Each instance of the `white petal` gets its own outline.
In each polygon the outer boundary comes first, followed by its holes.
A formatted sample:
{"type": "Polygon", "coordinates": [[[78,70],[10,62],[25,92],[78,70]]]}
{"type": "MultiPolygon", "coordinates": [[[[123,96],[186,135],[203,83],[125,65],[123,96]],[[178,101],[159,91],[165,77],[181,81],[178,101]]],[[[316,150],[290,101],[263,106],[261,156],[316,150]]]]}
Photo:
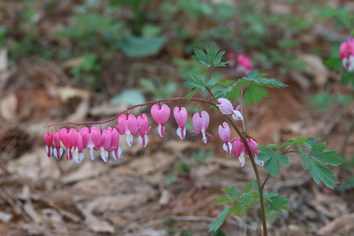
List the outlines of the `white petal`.
{"type": "Polygon", "coordinates": [[[243,167],[245,163],[245,158],[244,153],[242,153],[239,158],[241,168],[242,167],[243,167]]]}
{"type": "Polygon", "coordinates": [[[256,158],[254,158],[255,163],[261,166],[265,165],[264,164],[264,161],[261,161],[256,158]]]}
{"type": "Polygon", "coordinates": [[[90,148],[90,159],[93,160],[95,159],[95,156],[93,148],[90,148]]]}
{"type": "Polygon", "coordinates": [[[126,141],[129,147],[132,146],[133,140],[133,136],[130,134],[126,134],[126,141]]]}
{"type": "Polygon", "coordinates": [[[234,110],[232,116],[234,120],[243,120],[243,117],[240,111],[236,110],[234,110]]]}
{"type": "Polygon", "coordinates": [[[208,140],[205,134],[205,132],[202,132],[202,137],[203,135],[202,139],[203,143],[205,143],[206,144],[208,140]]]}
{"type": "Polygon", "coordinates": [[[100,155],[103,161],[106,162],[108,161],[108,152],[106,150],[102,149],[101,150],[100,155]]]}

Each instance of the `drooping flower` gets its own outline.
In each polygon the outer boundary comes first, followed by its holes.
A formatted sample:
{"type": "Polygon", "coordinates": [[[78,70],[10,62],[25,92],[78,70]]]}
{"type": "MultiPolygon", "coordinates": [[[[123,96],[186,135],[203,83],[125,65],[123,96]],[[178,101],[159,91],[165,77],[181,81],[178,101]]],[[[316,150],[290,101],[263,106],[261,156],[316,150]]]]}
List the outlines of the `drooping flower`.
{"type": "Polygon", "coordinates": [[[165,124],[168,120],[170,116],[170,108],[165,104],[164,103],[161,107],[157,104],[156,104],[152,106],[151,110],[151,114],[154,120],[158,125],[158,133],[160,137],[166,136],[165,135],[165,124]]]}
{"type": "Polygon", "coordinates": [[[111,146],[109,150],[107,151],[111,152],[112,156],[117,160],[119,159],[122,152],[122,150],[119,146],[119,135],[117,130],[110,127],[109,126],[108,131],[112,132],[111,133],[111,146]]]}
{"type": "Polygon", "coordinates": [[[48,157],[50,157],[52,154],[53,149],[52,146],[53,138],[53,134],[51,133],[46,133],[44,136],[44,140],[46,144],[46,152],[48,157]]]}
{"type": "Polygon", "coordinates": [[[183,107],[175,107],[173,112],[175,120],[176,120],[178,127],[177,131],[176,132],[178,136],[182,139],[184,139],[186,134],[186,130],[185,126],[188,118],[187,110],[183,107]]]}
{"type": "Polygon", "coordinates": [[[233,107],[231,103],[228,99],[224,98],[220,98],[219,97],[217,106],[218,106],[220,110],[223,115],[232,114],[233,119],[236,120],[243,120],[243,117],[240,111],[239,111],[241,107],[242,106],[238,106],[235,110],[233,107]]]}
{"type": "Polygon", "coordinates": [[[143,147],[147,147],[146,146],[148,142],[148,136],[146,136],[150,133],[151,129],[151,125],[150,127],[148,123],[148,118],[146,114],[144,112],[143,114],[138,116],[137,121],[137,127],[138,133],[139,135],[138,140],[142,145],[143,147]]]}
{"type": "MultiPolygon", "coordinates": [[[[234,148],[233,153],[235,157],[239,158],[240,163],[241,167],[243,167],[245,163],[245,155],[249,155],[249,154],[242,141],[240,138],[236,138],[234,141],[234,148]]],[[[257,142],[252,139],[246,139],[248,145],[251,151],[252,156],[254,157],[255,163],[261,166],[262,166],[264,165],[264,161],[261,161],[257,159],[257,155],[261,152],[259,150],[253,149],[258,145],[257,142]]]]}
{"type": "Polygon", "coordinates": [[[129,147],[130,146],[131,146],[133,142],[133,136],[137,134],[137,122],[136,117],[132,114],[127,115],[123,114],[118,117],[118,125],[116,126],[117,130],[121,135],[126,134],[126,141],[129,147]]]}
{"type": "Polygon", "coordinates": [[[98,149],[102,144],[102,138],[100,129],[99,129],[96,127],[91,127],[90,129],[86,127],[84,127],[80,130],[80,134],[82,138],[82,142],[83,148],[84,148],[88,147],[90,150],[90,156],[91,160],[94,160],[95,158],[94,150],[98,150],[98,149]]]}
{"type": "MultiPolygon", "coordinates": [[[[257,157],[260,152],[260,150],[253,149],[256,148],[258,145],[258,143],[252,139],[247,139],[248,144],[251,150],[251,152],[254,158],[256,164],[261,165],[259,166],[263,166],[264,165],[264,161],[259,161],[257,157]]],[[[246,153],[248,156],[248,153],[246,149],[246,153]]]]}
{"type": "Polygon", "coordinates": [[[209,114],[205,111],[201,111],[203,112],[198,112],[193,115],[192,120],[193,125],[196,131],[192,131],[189,133],[196,134],[202,133],[202,141],[205,143],[207,143],[208,139],[207,137],[212,138],[212,135],[208,133],[206,133],[206,130],[208,127],[210,120],[209,114]]]}
{"type": "Polygon", "coordinates": [[[227,54],[228,60],[229,61],[231,62],[227,64],[229,67],[234,67],[236,64],[235,56],[234,53],[230,52],[227,54]]]}
{"type": "Polygon", "coordinates": [[[240,165],[242,167],[244,166],[245,162],[245,147],[241,139],[240,138],[236,138],[238,139],[235,139],[234,144],[233,155],[239,159],[240,165]]]}
{"type": "Polygon", "coordinates": [[[83,143],[83,139],[80,132],[77,133],[79,134],[76,142],[75,149],[73,155],[73,159],[78,163],[79,163],[84,159],[84,155],[83,151],[84,147],[83,143]]]}
{"type": "Polygon", "coordinates": [[[227,153],[231,154],[232,149],[232,145],[230,141],[230,127],[228,123],[224,121],[222,125],[219,125],[218,132],[219,130],[219,135],[223,142],[224,142],[223,147],[223,148],[227,153]]]}
{"type": "Polygon", "coordinates": [[[101,146],[99,147],[100,151],[100,155],[103,161],[106,162],[108,161],[108,153],[111,147],[111,130],[103,130],[102,133],[101,137],[102,141],[101,142],[101,146]]]}
{"type": "Polygon", "coordinates": [[[72,148],[75,147],[78,136],[79,135],[76,129],[70,128],[68,131],[66,128],[62,128],[59,132],[60,141],[61,141],[66,148],[67,150],[66,154],[66,158],[69,160],[71,160],[73,159],[72,152],[72,148]]]}
{"type": "Polygon", "coordinates": [[[342,42],[340,46],[339,55],[342,60],[343,64],[344,67],[349,71],[354,71],[354,38],[349,38],[346,42],[342,42]]]}
{"type": "Polygon", "coordinates": [[[247,74],[254,69],[252,64],[251,59],[246,56],[242,54],[239,54],[237,57],[237,64],[236,71],[240,73],[243,73],[247,74]]]}
{"type": "Polygon", "coordinates": [[[63,154],[63,150],[60,144],[60,139],[59,132],[55,131],[54,132],[53,136],[54,146],[53,153],[55,157],[59,160],[63,154]]]}

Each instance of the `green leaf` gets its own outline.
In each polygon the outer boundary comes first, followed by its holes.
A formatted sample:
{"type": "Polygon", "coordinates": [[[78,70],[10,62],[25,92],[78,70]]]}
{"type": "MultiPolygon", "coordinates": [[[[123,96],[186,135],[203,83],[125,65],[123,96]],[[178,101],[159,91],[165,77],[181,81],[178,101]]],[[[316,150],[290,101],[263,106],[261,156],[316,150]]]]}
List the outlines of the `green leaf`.
{"type": "Polygon", "coordinates": [[[219,81],[219,79],[215,78],[213,78],[209,80],[206,84],[206,86],[212,86],[216,85],[219,81]]]}
{"type": "Polygon", "coordinates": [[[311,156],[320,154],[321,153],[322,153],[326,145],[326,144],[324,141],[323,143],[317,144],[316,144],[313,146],[311,151],[309,155],[311,156]]]}
{"type": "Polygon", "coordinates": [[[237,205],[232,206],[229,211],[229,214],[232,214],[238,216],[243,214],[245,210],[246,207],[241,204],[237,204],[237,205]]]}
{"type": "Polygon", "coordinates": [[[251,182],[246,184],[245,184],[242,189],[242,193],[248,193],[252,188],[252,183],[251,182]]]}
{"type": "Polygon", "coordinates": [[[245,105],[249,105],[252,101],[255,104],[257,104],[261,102],[263,97],[269,97],[269,95],[266,89],[260,86],[252,84],[250,84],[247,88],[247,89],[244,95],[245,103],[245,105]]]}
{"type": "MultiPolygon", "coordinates": [[[[253,189],[257,192],[255,193],[259,193],[259,188],[258,184],[256,180],[252,181],[252,183],[253,189]]],[[[255,195],[252,196],[255,197],[255,195]]]]}
{"type": "Polygon", "coordinates": [[[189,98],[189,99],[194,97],[194,96],[197,91],[196,90],[189,93],[185,96],[185,98],[189,98]]]}
{"type": "Polygon", "coordinates": [[[222,188],[221,191],[227,194],[230,194],[231,193],[230,188],[222,188]]]}
{"type": "Polygon", "coordinates": [[[160,36],[152,37],[147,37],[145,38],[133,36],[127,36],[118,44],[118,48],[125,54],[130,57],[139,58],[149,56],[154,54],[158,52],[165,44],[165,38],[160,36]]]}
{"type": "Polygon", "coordinates": [[[218,230],[225,220],[229,212],[230,208],[225,208],[218,216],[216,220],[211,224],[209,229],[208,232],[214,231],[214,233],[217,229],[218,230]]]}
{"type": "Polygon", "coordinates": [[[331,69],[335,71],[337,71],[342,68],[343,64],[342,65],[342,61],[338,56],[336,57],[332,57],[325,61],[324,64],[324,65],[330,69],[331,69]]]}
{"type": "Polygon", "coordinates": [[[170,174],[166,177],[165,182],[166,185],[170,185],[171,184],[177,180],[177,175],[173,173],[171,174],[170,174]]]}
{"type": "Polygon", "coordinates": [[[248,193],[243,193],[240,197],[242,203],[246,204],[253,198],[252,194],[248,193]]]}
{"type": "Polygon", "coordinates": [[[285,206],[287,209],[287,206],[290,202],[286,197],[281,195],[276,195],[278,196],[271,197],[270,200],[267,201],[274,210],[278,212],[282,212],[282,210],[285,210],[285,206]]]}
{"type": "Polygon", "coordinates": [[[334,176],[331,170],[315,162],[311,161],[309,163],[309,169],[312,177],[314,181],[318,184],[322,181],[327,187],[333,189],[333,184],[335,183],[339,183],[338,179],[334,176]]]}
{"type": "Polygon", "coordinates": [[[280,171],[280,169],[279,164],[285,167],[287,167],[289,163],[288,162],[288,158],[284,155],[280,154],[278,151],[272,150],[261,150],[261,151],[257,157],[259,160],[266,161],[266,163],[264,167],[265,170],[269,172],[271,176],[273,176],[277,175],[280,171]]]}
{"type": "Polygon", "coordinates": [[[344,85],[348,85],[351,84],[353,88],[354,86],[354,72],[344,71],[342,74],[341,78],[340,83],[344,85]]]}
{"type": "Polygon", "coordinates": [[[128,105],[129,106],[145,103],[146,101],[144,94],[140,91],[136,89],[124,89],[121,94],[112,98],[110,102],[113,104],[124,103],[128,105]]]}
{"type": "Polygon", "coordinates": [[[230,193],[231,193],[233,197],[235,197],[239,196],[239,192],[235,186],[233,185],[231,185],[230,189],[230,193]]]}
{"type": "Polygon", "coordinates": [[[319,144],[315,144],[312,149],[309,155],[310,156],[314,159],[322,164],[337,166],[343,163],[343,160],[340,158],[336,156],[336,151],[332,150],[325,149],[325,143],[321,143],[319,144]]]}
{"type": "Polygon", "coordinates": [[[228,203],[233,199],[225,195],[224,196],[220,196],[216,197],[216,204],[220,205],[224,205],[228,203]]]}
{"type": "Polygon", "coordinates": [[[343,191],[351,189],[354,189],[354,176],[351,176],[338,187],[338,190],[343,191]]]}
{"type": "Polygon", "coordinates": [[[196,89],[198,89],[202,91],[203,90],[205,90],[205,86],[203,80],[198,76],[193,76],[192,78],[188,78],[184,84],[185,87],[190,88],[193,90],[196,89]]]}

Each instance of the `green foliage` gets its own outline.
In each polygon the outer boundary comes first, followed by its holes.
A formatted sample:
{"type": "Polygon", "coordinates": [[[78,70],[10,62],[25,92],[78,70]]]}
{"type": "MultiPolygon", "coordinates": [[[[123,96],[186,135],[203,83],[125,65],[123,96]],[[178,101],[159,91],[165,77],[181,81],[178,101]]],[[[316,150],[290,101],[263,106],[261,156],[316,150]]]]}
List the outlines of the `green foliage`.
{"type": "Polygon", "coordinates": [[[196,163],[200,163],[210,158],[211,156],[212,158],[213,153],[212,151],[206,152],[203,150],[199,150],[199,151],[192,153],[192,157],[196,163]]]}
{"type": "Polygon", "coordinates": [[[122,52],[128,56],[136,58],[144,57],[152,55],[156,53],[164,46],[165,42],[165,38],[160,36],[150,37],[146,37],[126,36],[121,42],[117,44],[117,48],[119,48],[122,52]]]}
{"type": "Polygon", "coordinates": [[[303,164],[306,168],[310,170],[311,175],[314,181],[318,184],[322,181],[328,188],[333,188],[333,184],[339,182],[333,174],[331,170],[324,166],[326,165],[337,166],[343,163],[342,159],[338,157],[336,151],[332,150],[326,149],[326,143],[321,143],[317,144],[313,142],[314,138],[299,137],[297,138],[293,138],[282,144],[278,146],[274,144],[263,146],[256,147],[261,151],[257,158],[262,161],[266,161],[265,168],[266,171],[270,172],[271,175],[274,176],[280,172],[279,164],[286,166],[288,165],[288,158],[284,155],[288,151],[282,151],[281,148],[288,147],[287,150],[291,150],[289,149],[295,145],[301,155],[300,158],[303,164]],[[303,147],[310,148],[310,153],[306,152],[303,147]]]}
{"type": "Polygon", "coordinates": [[[340,83],[346,85],[351,85],[353,89],[354,87],[354,72],[344,71],[341,76],[341,78],[340,83]]]}
{"type": "Polygon", "coordinates": [[[83,79],[86,83],[91,84],[95,83],[97,84],[98,80],[95,76],[95,72],[99,72],[101,68],[100,63],[98,63],[98,57],[96,54],[92,53],[88,53],[83,56],[81,63],[71,68],[70,72],[73,77],[72,82],[76,83],[80,81],[80,79],[83,79]]]}
{"type": "Polygon", "coordinates": [[[230,62],[221,62],[222,58],[225,53],[225,51],[220,51],[219,53],[219,48],[215,45],[211,47],[206,47],[206,54],[203,50],[199,49],[194,49],[195,55],[192,56],[193,60],[194,60],[199,63],[204,65],[207,67],[220,67],[225,66],[225,65],[230,62]]]}
{"type": "Polygon", "coordinates": [[[257,157],[259,160],[266,161],[266,163],[264,167],[265,170],[269,172],[271,176],[274,176],[280,173],[280,169],[279,164],[282,166],[287,167],[289,163],[288,162],[288,157],[282,154],[275,150],[265,149],[266,150],[262,150],[260,154],[257,157]]]}
{"type": "Polygon", "coordinates": [[[354,189],[354,176],[352,176],[350,177],[341,184],[338,188],[338,190],[342,191],[351,190],[349,189],[354,189]]]}
{"type": "Polygon", "coordinates": [[[165,182],[166,185],[170,185],[177,180],[177,175],[175,173],[171,173],[173,174],[170,174],[166,177],[165,182]]]}
{"type": "MultiPolygon", "coordinates": [[[[214,231],[218,230],[225,220],[227,215],[242,215],[246,209],[250,208],[254,208],[257,203],[258,205],[259,197],[259,192],[258,185],[256,181],[252,181],[251,183],[248,183],[242,188],[242,195],[233,184],[230,188],[225,188],[221,190],[227,195],[217,196],[217,204],[222,205],[233,203],[233,205],[224,209],[224,211],[220,213],[215,221],[210,225],[209,231],[214,231]],[[250,192],[252,189],[256,192],[250,192]]],[[[276,193],[269,193],[265,190],[263,190],[264,197],[265,201],[269,204],[270,208],[277,212],[292,211],[286,206],[291,202],[284,196],[280,195],[276,193]]]]}
{"type": "Polygon", "coordinates": [[[144,103],[146,102],[146,99],[144,95],[140,90],[134,89],[125,89],[118,95],[112,98],[110,101],[113,104],[118,104],[120,103],[127,104],[127,106],[131,106],[144,103]]]}
{"type": "Polygon", "coordinates": [[[254,70],[249,73],[247,77],[244,77],[236,82],[232,81],[223,81],[216,84],[220,86],[215,94],[216,97],[223,97],[228,99],[232,101],[239,97],[241,90],[245,90],[244,97],[246,106],[252,102],[256,104],[262,101],[263,97],[268,97],[269,95],[266,88],[279,88],[288,87],[283,83],[271,78],[265,78],[266,74],[258,74],[258,70],[254,70]]]}
{"type": "Polygon", "coordinates": [[[174,81],[168,81],[165,83],[156,83],[151,79],[145,78],[141,78],[139,81],[140,87],[141,85],[140,91],[154,95],[153,96],[153,100],[164,99],[162,98],[170,97],[174,97],[177,91],[178,87],[177,83],[174,81]]]}
{"type": "Polygon", "coordinates": [[[219,214],[218,215],[217,219],[213,222],[209,228],[208,232],[214,231],[214,232],[220,228],[220,227],[224,222],[228,214],[229,214],[230,208],[226,208],[219,214]]]}
{"type": "Polygon", "coordinates": [[[327,109],[328,107],[334,103],[339,104],[347,104],[354,100],[354,96],[352,95],[345,95],[341,94],[329,95],[331,94],[324,92],[326,93],[312,95],[310,99],[311,105],[315,106],[318,110],[322,111],[327,109]]]}
{"type": "Polygon", "coordinates": [[[354,24],[354,16],[351,10],[346,7],[333,8],[331,7],[324,7],[321,9],[321,13],[320,16],[324,18],[327,18],[333,20],[334,18],[335,22],[335,26],[339,28],[340,27],[344,27],[350,29],[351,29],[354,24]]]}

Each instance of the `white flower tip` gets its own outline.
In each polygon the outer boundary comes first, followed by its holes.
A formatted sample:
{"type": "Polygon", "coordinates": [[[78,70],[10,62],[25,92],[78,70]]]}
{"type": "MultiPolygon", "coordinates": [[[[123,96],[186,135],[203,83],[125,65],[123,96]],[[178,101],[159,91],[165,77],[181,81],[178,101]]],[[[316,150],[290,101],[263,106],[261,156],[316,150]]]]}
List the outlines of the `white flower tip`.
{"type": "Polygon", "coordinates": [[[243,117],[240,111],[234,110],[232,116],[234,120],[243,120],[243,117]]]}

